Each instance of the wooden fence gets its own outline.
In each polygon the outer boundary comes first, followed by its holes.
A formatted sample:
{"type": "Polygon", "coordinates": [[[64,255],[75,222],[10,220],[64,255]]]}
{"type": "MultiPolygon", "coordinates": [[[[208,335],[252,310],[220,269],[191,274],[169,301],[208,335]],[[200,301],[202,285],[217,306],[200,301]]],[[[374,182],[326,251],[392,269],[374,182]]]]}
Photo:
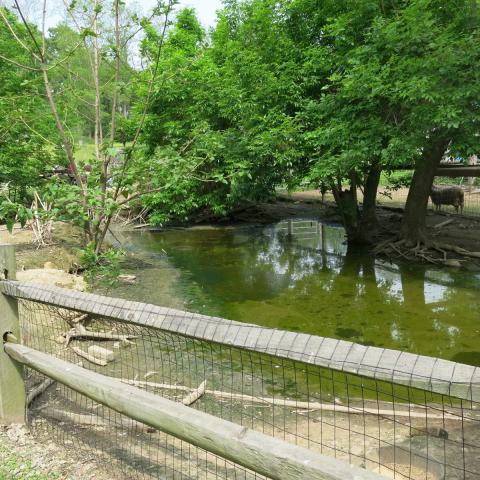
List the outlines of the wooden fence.
{"type": "MultiPolygon", "coordinates": [[[[363,419],[370,414],[398,428],[405,426],[412,431],[415,419],[422,419],[427,429],[430,421],[471,423],[477,430],[480,420],[475,410],[480,402],[480,369],[448,361],[326,338],[277,330],[145,304],[47,286],[15,282],[15,266],[12,248],[2,247],[0,251],[0,265],[4,278],[0,283],[0,328],[5,346],[0,353],[0,423],[18,423],[23,421],[27,405],[22,370],[25,366],[133,420],[149,426],[271,479],[367,479],[384,478],[377,474],[312,450],[181,404],[137,387],[148,382],[132,380],[128,386],[120,379],[92,371],[15,341],[22,338],[19,323],[18,301],[68,310],[124,325],[156,331],[183,339],[207,343],[271,358],[281,366],[282,362],[298,362],[307,373],[309,366],[356,378],[356,388],[363,389],[368,382],[392,385],[391,398],[395,399],[395,385],[428,393],[434,404],[431,408],[425,404],[419,409],[414,408],[415,399],[408,394],[409,403],[394,404],[382,409],[377,396],[377,408],[369,408],[364,399],[361,405],[352,402],[345,405],[333,398],[331,405],[315,402],[309,397],[305,401],[257,397],[234,393],[209,392],[236,400],[246,400],[310,412],[316,409],[336,415],[360,414],[363,419]],[[451,399],[459,402],[459,407],[451,399]]],[[[410,472],[414,463],[432,465],[438,479],[445,478],[448,459],[441,460],[430,458],[428,452],[421,458],[409,450],[410,472]]],[[[397,447],[394,437],[390,450],[379,448],[377,463],[395,463],[403,450],[397,447]]],[[[450,440],[452,445],[459,445],[464,455],[466,442],[464,438],[450,440]]],[[[463,478],[474,468],[463,461],[463,478]]],[[[395,478],[417,478],[411,474],[395,478]]],[[[348,416],[348,428],[353,428],[348,416]]],[[[353,433],[347,440],[352,444],[353,433]]],[[[379,445],[382,440],[379,426],[379,445]]],[[[307,438],[306,447],[312,442],[307,438]]],[[[454,465],[452,469],[462,471],[454,465]]]]}

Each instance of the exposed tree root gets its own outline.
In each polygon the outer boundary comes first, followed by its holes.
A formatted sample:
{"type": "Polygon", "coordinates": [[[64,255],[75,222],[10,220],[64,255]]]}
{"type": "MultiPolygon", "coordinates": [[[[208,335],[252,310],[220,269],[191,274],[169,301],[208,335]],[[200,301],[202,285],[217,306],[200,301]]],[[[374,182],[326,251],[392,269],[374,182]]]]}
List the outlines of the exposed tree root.
{"type": "Polygon", "coordinates": [[[401,258],[410,261],[420,261],[436,265],[461,266],[461,262],[467,260],[457,257],[480,258],[480,252],[472,252],[458,246],[445,243],[432,241],[418,242],[414,247],[408,246],[405,240],[394,237],[381,241],[373,250],[374,254],[386,256],[390,258],[401,258]],[[450,259],[448,255],[449,252],[454,254],[450,259]]]}

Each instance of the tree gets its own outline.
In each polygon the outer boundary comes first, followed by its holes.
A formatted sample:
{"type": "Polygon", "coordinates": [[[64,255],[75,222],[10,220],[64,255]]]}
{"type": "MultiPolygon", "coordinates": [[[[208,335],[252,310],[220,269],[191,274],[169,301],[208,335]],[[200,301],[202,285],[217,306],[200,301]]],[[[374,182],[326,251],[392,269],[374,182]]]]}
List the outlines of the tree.
{"type": "Polygon", "coordinates": [[[210,44],[205,41],[205,36],[191,8],[179,12],[175,26],[168,35],[154,98],[147,118],[144,140],[148,148],[146,155],[158,181],[162,182],[165,177],[174,178],[162,192],[145,198],[146,205],[151,211],[150,222],[163,223],[170,220],[185,220],[198,213],[220,215],[224,214],[245,200],[258,200],[272,195],[276,185],[286,180],[298,157],[296,125],[287,111],[292,104],[294,64],[283,58],[288,49],[280,40],[281,31],[272,1],[267,9],[262,7],[262,2],[253,2],[231,12],[228,7],[221,15],[210,44]],[[195,176],[184,174],[193,168],[195,176]],[[253,42],[253,29],[257,38],[253,42]],[[242,19],[233,20],[238,14],[242,19]]]}
{"type": "Polygon", "coordinates": [[[424,239],[425,212],[435,171],[447,148],[465,153],[478,149],[478,82],[474,81],[479,63],[478,30],[473,27],[471,2],[464,0],[455,4],[425,0],[380,2],[376,0],[364,0],[357,2],[318,2],[314,0],[296,0],[291,5],[291,32],[303,44],[304,66],[312,79],[304,107],[305,132],[315,162],[312,169],[313,177],[329,183],[342,213],[350,242],[364,241],[374,222],[374,199],[381,169],[392,169],[398,166],[415,165],[415,170],[406,207],[401,234],[410,245],[424,239]],[[360,185],[364,190],[363,212],[358,208],[357,189],[360,185]]]}
{"type": "MultiPolygon", "coordinates": [[[[25,203],[30,202],[29,187],[37,188],[45,182],[55,163],[60,161],[61,155],[56,143],[57,139],[54,125],[50,118],[47,104],[41,90],[42,86],[34,71],[20,68],[17,66],[29,60],[28,54],[7,29],[0,29],[0,89],[2,93],[0,100],[0,183],[4,188],[6,196],[3,201],[2,211],[4,219],[11,223],[15,217],[15,206],[16,202],[25,203]]],[[[12,13],[0,6],[0,17],[5,17],[15,29],[20,43],[29,44],[29,35],[12,13]]]]}
{"type": "MultiPolygon", "coordinates": [[[[70,3],[65,9],[71,23],[69,32],[63,29],[63,34],[69,36],[67,51],[62,58],[55,55],[66,50],[60,46],[58,31],[49,48],[45,27],[47,15],[47,3],[43,1],[42,32],[38,33],[26,20],[24,14],[16,0],[15,6],[23,27],[29,36],[29,43],[23,42],[18,34],[18,23],[2,14],[2,20],[9,33],[26,55],[25,61],[20,63],[9,57],[3,57],[6,62],[35,74],[42,79],[44,90],[64,153],[69,170],[74,179],[74,186],[64,182],[51,183],[47,194],[57,199],[56,217],[66,219],[78,224],[83,228],[86,240],[95,256],[100,255],[102,245],[114,214],[124,205],[137,198],[152,191],[151,179],[146,176],[136,177],[135,186],[142,186],[133,192],[134,184],[128,181],[130,172],[135,162],[136,147],[142,130],[157,74],[166,33],[176,0],[158,1],[151,16],[147,18],[132,17],[122,24],[124,7],[121,1],[82,0],[70,3]],[[95,154],[90,163],[90,175],[85,175],[75,157],[74,144],[69,123],[72,116],[64,113],[68,106],[62,97],[62,88],[58,89],[59,76],[51,73],[70,65],[70,58],[83,60],[88,59],[89,75],[79,87],[80,93],[87,90],[91,96],[84,99],[90,110],[95,148],[95,154]],[[142,76],[145,108],[139,114],[133,138],[125,152],[121,162],[114,162],[119,153],[114,144],[116,132],[122,74],[125,70],[131,71],[131,67],[125,64],[123,55],[128,43],[141,31],[150,47],[140,49],[145,68],[142,76]],[[109,107],[110,121],[106,132],[104,120],[107,106],[109,107]],[[104,68],[107,72],[109,89],[102,85],[104,68]],[[153,27],[156,21],[161,21],[160,32],[153,27]]],[[[79,83],[75,78],[63,83],[70,95],[74,94],[79,83]]]]}

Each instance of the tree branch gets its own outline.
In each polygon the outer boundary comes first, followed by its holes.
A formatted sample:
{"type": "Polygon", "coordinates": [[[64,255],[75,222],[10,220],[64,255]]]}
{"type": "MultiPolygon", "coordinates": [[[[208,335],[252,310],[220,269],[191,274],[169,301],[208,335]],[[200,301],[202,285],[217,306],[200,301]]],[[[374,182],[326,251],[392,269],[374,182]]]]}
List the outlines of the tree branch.
{"type": "Polygon", "coordinates": [[[14,0],[15,5],[17,10],[26,29],[34,43],[39,53],[40,57],[39,57],[32,53],[36,58],[43,62],[45,61],[42,51],[27,21],[26,20],[20,7],[17,0],[14,0]]]}
{"type": "Polygon", "coordinates": [[[11,24],[5,14],[2,8],[0,8],[0,15],[2,18],[4,23],[7,27],[18,44],[23,48],[33,57],[40,61],[41,61],[40,57],[39,57],[21,40],[15,32],[11,24]]]}
{"type": "Polygon", "coordinates": [[[125,157],[121,174],[113,197],[115,201],[118,197],[129,162],[132,156],[132,153],[139,139],[146,118],[147,112],[150,106],[154,83],[157,76],[161,56],[165,40],[170,15],[176,2],[175,0],[169,0],[167,9],[165,13],[165,18],[161,35],[158,47],[156,54],[154,67],[151,79],[150,79],[148,92],[143,111],[132,142],[130,146],[129,151],[125,157]]]}
{"type": "Polygon", "coordinates": [[[134,194],[128,198],[122,201],[117,203],[117,206],[120,207],[136,199],[145,195],[158,192],[163,191],[165,187],[159,187],[157,188],[156,188],[140,192],[138,192],[134,194]]]}
{"type": "Polygon", "coordinates": [[[29,71],[39,72],[42,70],[37,68],[27,66],[19,63],[4,56],[0,54],[0,59],[1,59],[9,63],[18,67],[29,71]]]}

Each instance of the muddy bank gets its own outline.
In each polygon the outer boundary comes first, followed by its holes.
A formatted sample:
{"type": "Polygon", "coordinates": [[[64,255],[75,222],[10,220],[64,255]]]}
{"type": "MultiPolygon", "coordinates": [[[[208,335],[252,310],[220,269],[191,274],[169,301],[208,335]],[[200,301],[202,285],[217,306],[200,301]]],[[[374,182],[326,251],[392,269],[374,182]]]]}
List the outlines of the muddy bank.
{"type": "Polygon", "coordinates": [[[239,224],[244,225],[262,225],[274,223],[286,219],[293,218],[329,219],[332,221],[342,221],[333,205],[327,204],[322,204],[317,198],[297,198],[293,196],[281,195],[274,200],[266,202],[250,203],[246,203],[234,209],[226,216],[218,216],[201,214],[194,218],[189,225],[235,225],[239,224]]]}

